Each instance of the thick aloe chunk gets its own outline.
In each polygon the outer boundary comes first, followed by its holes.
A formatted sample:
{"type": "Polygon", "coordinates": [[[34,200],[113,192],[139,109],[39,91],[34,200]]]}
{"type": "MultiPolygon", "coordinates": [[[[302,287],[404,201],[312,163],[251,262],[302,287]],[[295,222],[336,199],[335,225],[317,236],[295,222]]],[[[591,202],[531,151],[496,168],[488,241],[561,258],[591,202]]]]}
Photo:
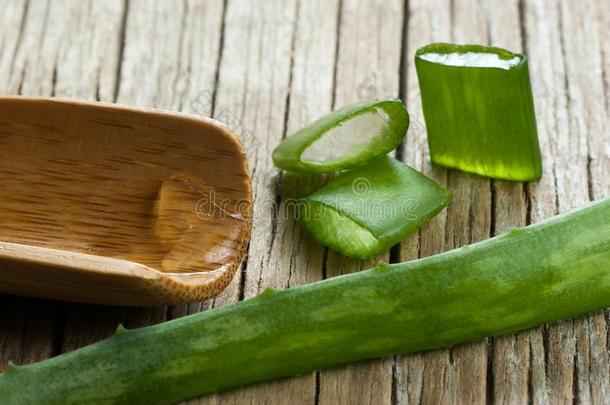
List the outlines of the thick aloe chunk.
{"type": "Polygon", "coordinates": [[[416,52],[415,60],[432,161],[437,164],[495,178],[519,181],[538,180],[542,173],[541,159],[527,59],[524,55],[513,53],[503,49],[476,45],[460,45],[437,43],[425,46],[416,52]]]}

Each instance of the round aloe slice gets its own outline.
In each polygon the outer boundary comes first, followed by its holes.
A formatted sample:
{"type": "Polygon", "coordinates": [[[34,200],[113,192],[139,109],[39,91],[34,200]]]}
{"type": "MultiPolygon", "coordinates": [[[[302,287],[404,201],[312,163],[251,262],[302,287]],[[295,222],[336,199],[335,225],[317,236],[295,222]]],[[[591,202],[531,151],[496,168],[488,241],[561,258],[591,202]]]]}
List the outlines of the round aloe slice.
{"type": "Polygon", "coordinates": [[[347,256],[362,259],[368,259],[394,245],[419,228],[451,202],[451,193],[438,185],[432,180],[411,167],[388,156],[382,156],[360,167],[342,173],[321,189],[307,197],[303,198],[299,207],[300,218],[306,229],[321,243],[347,256]]]}
{"type": "Polygon", "coordinates": [[[409,123],[408,113],[400,100],[379,100],[359,103],[342,108],[318,120],[285,139],[273,152],[273,163],[280,169],[296,172],[328,173],[360,165],[376,157],[387,153],[395,149],[405,137],[409,123]]]}

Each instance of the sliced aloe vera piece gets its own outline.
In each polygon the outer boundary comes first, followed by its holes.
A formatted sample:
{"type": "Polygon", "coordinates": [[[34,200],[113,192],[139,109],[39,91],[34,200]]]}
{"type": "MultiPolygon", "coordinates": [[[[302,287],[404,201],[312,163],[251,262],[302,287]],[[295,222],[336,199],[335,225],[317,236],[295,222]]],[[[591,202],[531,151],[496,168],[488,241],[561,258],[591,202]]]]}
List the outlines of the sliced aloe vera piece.
{"type": "Polygon", "coordinates": [[[367,259],[397,243],[417,229],[435,215],[451,201],[451,194],[433,181],[409,166],[390,157],[384,156],[372,161],[365,165],[343,173],[316,192],[302,200],[300,206],[300,217],[306,229],[321,243],[347,256],[362,259],[367,259]]]}
{"type": "Polygon", "coordinates": [[[437,43],[425,46],[416,52],[415,60],[432,161],[437,164],[485,176],[516,181],[531,181],[540,178],[542,170],[532,94],[526,57],[503,49],[476,45],[460,45],[437,43]]]}
{"type": "Polygon", "coordinates": [[[328,173],[359,165],[395,149],[401,142],[406,134],[409,122],[408,114],[400,99],[362,102],[342,108],[318,120],[285,139],[273,152],[273,163],[280,169],[297,172],[328,173]]]}

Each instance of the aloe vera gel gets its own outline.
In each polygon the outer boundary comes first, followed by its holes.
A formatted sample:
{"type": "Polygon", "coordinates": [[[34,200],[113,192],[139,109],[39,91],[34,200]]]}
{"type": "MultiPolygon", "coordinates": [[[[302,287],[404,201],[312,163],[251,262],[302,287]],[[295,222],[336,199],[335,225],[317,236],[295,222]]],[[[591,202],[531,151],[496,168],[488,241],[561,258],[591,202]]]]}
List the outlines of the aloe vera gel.
{"type": "Polygon", "coordinates": [[[459,45],[436,43],[420,48],[416,53],[415,60],[432,161],[436,164],[490,177],[518,181],[530,181],[539,179],[542,173],[541,159],[536,126],[533,100],[526,57],[503,49],[476,45],[459,45]]]}

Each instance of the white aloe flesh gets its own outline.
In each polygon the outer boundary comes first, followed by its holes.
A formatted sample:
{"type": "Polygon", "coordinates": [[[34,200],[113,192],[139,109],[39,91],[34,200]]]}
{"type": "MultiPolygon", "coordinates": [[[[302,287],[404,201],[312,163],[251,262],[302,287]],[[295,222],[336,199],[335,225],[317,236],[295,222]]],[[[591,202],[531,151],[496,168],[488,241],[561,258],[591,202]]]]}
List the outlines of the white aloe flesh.
{"type": "Polygon", "coordinates": [[[383,109],[379,108],[375,108],[372,110],[366,111],[351,118],[343,121],[329,130],[305,149],[301,155],[301,161],[308,163],[329,163],[362,153],[371,147],[372,143],[376,141],[388,127],[389,123],[389,117],[383,109]]]}
{"type": "Polygon", "coordinates": [[[462,53],[458,52],[444,53],[436,53],[432,52],[422,54],[418,57],[427,61],[448,66],[477,67],[498,68],[507,70],[523,61],[520,57],[516,56],[510,59],[501,59],[498,54],[489,52],[468,52],[462,53]]]}

